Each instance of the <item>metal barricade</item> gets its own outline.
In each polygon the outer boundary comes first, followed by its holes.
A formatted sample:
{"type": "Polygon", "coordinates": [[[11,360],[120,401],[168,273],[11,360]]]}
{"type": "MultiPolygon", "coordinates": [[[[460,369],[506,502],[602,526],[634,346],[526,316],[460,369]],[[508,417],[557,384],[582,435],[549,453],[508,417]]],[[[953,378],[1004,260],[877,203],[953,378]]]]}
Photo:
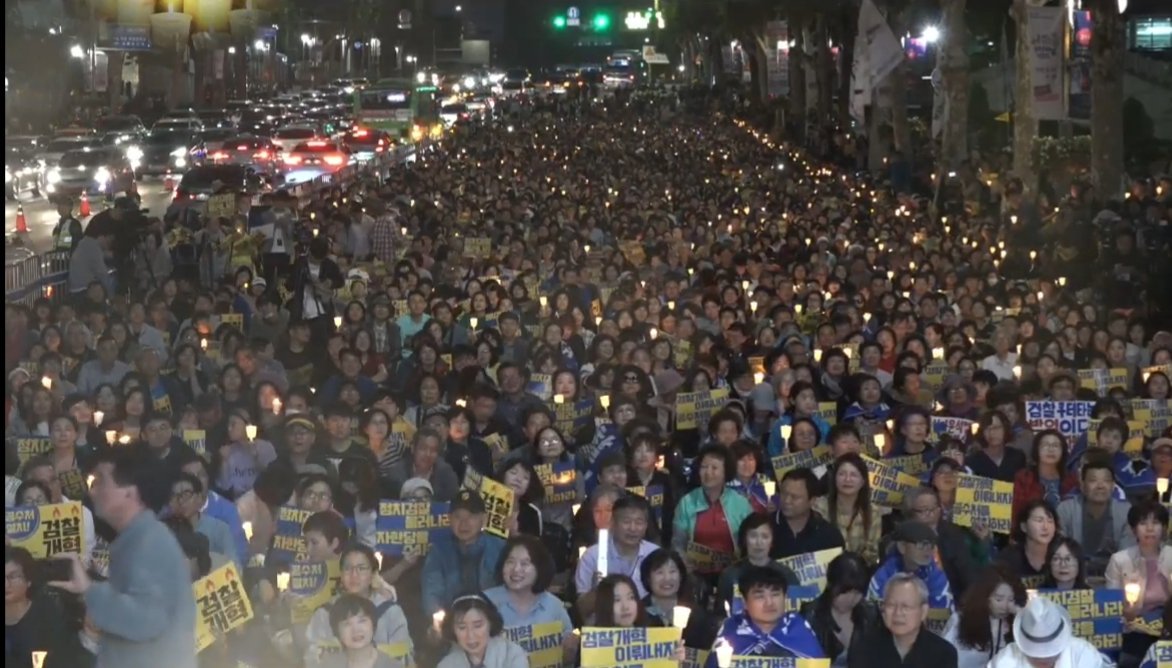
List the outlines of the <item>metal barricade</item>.
{"type": "Polygon", "coordinates": [[[41,265],[39,257],[30,249],[22,247],[6,247],[5,282],[6,303],[19,303],[30,305],[42,295],[39,289],[41,274],[41,265]]]}

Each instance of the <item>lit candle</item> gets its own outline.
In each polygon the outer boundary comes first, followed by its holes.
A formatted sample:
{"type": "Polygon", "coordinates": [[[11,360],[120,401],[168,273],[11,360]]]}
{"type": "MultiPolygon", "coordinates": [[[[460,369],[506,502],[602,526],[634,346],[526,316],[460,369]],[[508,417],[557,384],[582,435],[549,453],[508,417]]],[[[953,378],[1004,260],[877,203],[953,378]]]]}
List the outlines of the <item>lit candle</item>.
{"type": "Polygon", "coordinates": [[[1020,379],[1021,375],[1022,369],[1020,365],[1015,365],[1012,370],[1014,377],[1020,379]]]}
{"type": "Polygon", "coordinates": [[[979,430],[979,423],[973,422],[970,426],[970,431],[973,436],[976,436],[979,430]]]}
{"type": "Polygon", "coordinates": [[[691,614],[691,609],[685,606],[676,605],[673,609],[673,626],[679,629],[685,629],[691,614]]]}
{"type": "Polygon", "coordinates": [[[1126,599],[1129,605],[1135,605],[1139,600],[1142,592],[1140,583],[1130,582],[1125,585],[1124,591],[1126,599]]]}
{"type": "Polygon", "coordinates": [[[381,573],[383,562],[383,554],[380,552],[375,552],[375,557],[378,565],[378,569],[381,573]]]}
{"type": "Polygon", "coordinates": [[[208,348],[208,341],[206,338],[202,338],[200,344],[202,350],[206,352],[208,348]]]}
{"type": "Polygon", "coordinates": [[[253,534],[253,527],[252,522],[246,521],[242,523],[242,528],[245,535],[247,541],[251,541],[253,534]]]}
{"type": "Polygon", "coordinates": [[[1169,486],[1169,478],[1165,477],[1163,478],[1158,478],[1156,483],[1156,487],[1158,494],[1162,496],[1168,492],[1169,486]]]}
{"type": "Polygon", "coordinates": [[[797,315],[801,315],[801,314],[803,310],[803,305],[801,304],[797,304],[794,306],[794,310],[797,315]]]}
{"type": "Polygon", "coordinates": [[[934,359],[941,360],[944,358],[945,352],[945,348],[932,348],[932,354],[934,359]]]}
{"type": "Polygon", "coordinates": [[[559,405],[564,403],[565,399],[564,395],[560,394],[554,394],[553,399],[554,403],[559,405]]]}
{"type": "Polygon", "coordinates": [[[772,499],[776,493],[776,482],[772,480],[767,480],[763,482],[764,489],[768,499],[772,499]]]}
{"type": "Polygon", "coordinates": [[[257,425],[250,424],[245,427],[246,436],[249,441],[255,440],[257,433],[257,425]]]}
{"type": "Polygon", "coordinates": [[[91,474],[91,475],[87,476],[87,489],[92,489],[93,484],[95,479],[95,476],[91,474]]]}
{"type": "Polygon", "coordinates": [[[792,425],[782,425],[780,428],[780,433],[782,440],[788,442],[789,439],[792,432],[792,425]]]}
{"type": "Polygon", "coordinates": [[[717,656],[717,661],[719,668],[730,668],[734,650],[733,646],[722,638],[716,643],[715,651],[717,656]]]}
{"type": "Polygon", "coordinates": [[[876,448],[878,450],[882,453],[885,448],[886,442],[885,435],[880,433],[873,436],[873,441],[876,448]]]}
{"type": "Polygon", "coordinates": [[[590,252],[590,248],[591,248],[589,244],[584,245],[584,249],[585,253],[589,254],[590,252]]]}
{"type": "Polygon", "coordinates": [[[761,372],[754,372],[754,384],[759,385],[764,381],[764,374],[761,372]]]}
{"type": "Polygon", "coordinates": [[[401,227],[401,234],[402,236],[406,236],[408,232],[407,227],[403,226],[405,227],[401,227]]]}
{"type": "Polygon", "coordinates": [[[282,403],[279,397],[274,397],[272,403],[272,411],[275,415],[279,415],[282,407],[282,403]]]}
{"type": "Polygon", "coordinates": [[[548,302],[548,298],[543,295],[539,297],[539,301],[540,305],[543,309],[547,306],[548,302]]]}
{"type": "Polygon", "coordinates": [[[608,574],[609,531],[605,528],[598,530],[598,545],[597,568],[597,572],[604,577],[608,574]]]}
{"type": "Polygon", "coordinates": [[[604,409],[609,409],[610,403],[610,399],[609,395],[604,394],[599,397],[600,404],[604,409]]]}
{"type": "Polygon", "coordinates": [[[676,306],[676,302],[674,300],[670,300],[667,302],[667,306],[669,310],[674,310],[676,306]]]}
{"type": "Polygon", "coordinates": [[[750,308],[752,313],[755,314],[755,313],[758,308],[758,303],[755,299],[750,302],[750,308]]]}
{"type": "Polygon", "coordinates": [[[465,399],[461,398],[456,400],[455,404],[460,407],[466,407],[467,403],[465,399]]]}
{"type": "Polygon", "coordinates": [[[440,630],[446,616],[445,610],[439,610],[433,614],[433,625],[436,630],[440,630]]]}
{"type": "Polygon", "coordinates": [[[895,427],[895,423],[894,419],[888,419],[886,422],[886,426],[888,431],[894,432],[895,427]]]}
{"type": "Polygon", "coordinates": [[[288,590],[290,582],[290,574],[287,572],[282,572],[277,575],[277,587],[279,591],[283,592],[288,590]]]}
{"type": "Polygon", "coordinates": [[[853,358],[854,351],[849,347],[847,348],[843,348],[842,351],[845,357],[849,360],[853,358]]]}
{"type": "Polygon", "coordinates": [[[335,329],[339,329],[341,327],[342,321],[342,317],[340,316],[335,316],[333,319],[333,324],[334,322],[335,329]]]}
{"type": "Polygon", "coordinates": [[[656,339],[658,335],[658,331],[657,328],[653,327],[650,330],[649,335],[652,340],[656,339]]]}
{"type": "Polygon", "coordinates": [[[572,515],[575,516],[577,515],[581,507],[581,504],[573,504],[572,507],[572,515]]]}
{"type": "Polygon", "coordinates": [[[582,559],[587,548],[586,546],[580,546],[578,549],[578,555],[580,561],[582,559]]]}
{"type": "Polygon", "coordinates": [[[476,330],[479,321],[477,317],[473,316],[474,317],[470,317],[469,323],[472,330],[476,330]]]}
{"type": "Polygon", "coordinates": [[[96,410],[93,414],[93,420],[95,427],[100,426],[104,419],[104,412],[100,410],[96,410]]]}
{"type": "Polygon", "coordinates": [[[42,386],[46,389],[52,389],[52,381],[49,377],[45,376],[41,380],[42,386]]]}
{"type": "Polygon", "coordinates": [[[815,349],[813,352],[813,357],[816,362],[820,362],[822,358],[823,352],[821,349],[815,349]]]}

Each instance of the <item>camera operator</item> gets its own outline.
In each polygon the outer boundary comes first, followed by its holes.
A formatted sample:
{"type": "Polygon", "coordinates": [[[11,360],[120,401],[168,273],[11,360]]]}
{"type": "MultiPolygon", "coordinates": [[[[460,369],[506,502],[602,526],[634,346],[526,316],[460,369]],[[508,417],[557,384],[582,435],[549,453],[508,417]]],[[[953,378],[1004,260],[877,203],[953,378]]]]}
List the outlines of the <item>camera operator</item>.
{"type": "Polygon", "coordinates": [[[293,320],[308,320],[313,337],[312,342],[314,346],[324,346],[333,328],[334,306],[334,291],[342,287],[344,278],[337,263],[329,257],[329,241],[324,237],[315,237],[308,243],[308,252],[297,259],[290,278],[291,297],[287,306],[293,320]]]}

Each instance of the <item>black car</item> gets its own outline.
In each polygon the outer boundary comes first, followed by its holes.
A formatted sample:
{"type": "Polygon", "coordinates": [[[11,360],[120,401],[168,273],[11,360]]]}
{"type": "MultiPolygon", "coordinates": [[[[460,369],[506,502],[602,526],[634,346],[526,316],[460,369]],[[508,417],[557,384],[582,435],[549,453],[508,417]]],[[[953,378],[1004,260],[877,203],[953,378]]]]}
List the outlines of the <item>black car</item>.
{"type": "Polygon", "coordinates": [[[137,148],[142,152],[136,168],[138,175],[163,175],[169,173],[183,173],[194,165],[201,164],[206,154],[206,149],[200,134],[183,131],[152,131],[137,148]]]}
{"type": "Polygon", "coordinates": [[[262,191],[266,186],[266,179],[249,166],[229,164],[230,165],[204,165],[195,167],[185,173],[175,191],[174,202],[197,201],[207,200],[219,187],[234,192],[246,192],[250,193],[262,191]]]}
{"type": "Polygon", "coordinates": [[[103,117],[97,120],[95,127],[97,134],[106,138],[107,142],[116,145],[126,144],[132,145],[142,140],[147,134],[147,129],[139,117],[132,115],[113,115],[103,117]]]}
{"type": "Polygon", "coordinates": [[[9,200],[17,200],[22,193],[30,192],[37,197],[41,196],[44,183],[44,170],[40,162],[37,158],[33,147],[20,145],[7,145],[5,153],[5,197],[9,200]]]}

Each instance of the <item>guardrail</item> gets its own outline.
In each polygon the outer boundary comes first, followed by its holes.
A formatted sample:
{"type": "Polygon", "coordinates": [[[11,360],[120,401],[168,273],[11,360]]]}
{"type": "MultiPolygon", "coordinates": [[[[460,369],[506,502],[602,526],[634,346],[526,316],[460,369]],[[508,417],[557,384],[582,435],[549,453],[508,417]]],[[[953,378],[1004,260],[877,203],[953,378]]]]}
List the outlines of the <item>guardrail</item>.
{"type": "MultiPolygon", "coordinates": [[[[54,302],[65,297],[68,293],[67,287],[70,256],[70,251],[54,250],[39,254],[26,247],[6,244],[5,253],[5,303],[31,305],[38,299],[44,297],[54,302]]],[[[373,160],[343,168],[340,172],[323,174],[308,180],[285,184],[282,188],[296,196],[303,202],[316,193],[335,187],[345,187],[358,178],[374,176],[383,178],[387,169],[393,164],[407,159],[414,150],[413,146],[398,146],[393,152],[376,156],[373,160]]]]}

